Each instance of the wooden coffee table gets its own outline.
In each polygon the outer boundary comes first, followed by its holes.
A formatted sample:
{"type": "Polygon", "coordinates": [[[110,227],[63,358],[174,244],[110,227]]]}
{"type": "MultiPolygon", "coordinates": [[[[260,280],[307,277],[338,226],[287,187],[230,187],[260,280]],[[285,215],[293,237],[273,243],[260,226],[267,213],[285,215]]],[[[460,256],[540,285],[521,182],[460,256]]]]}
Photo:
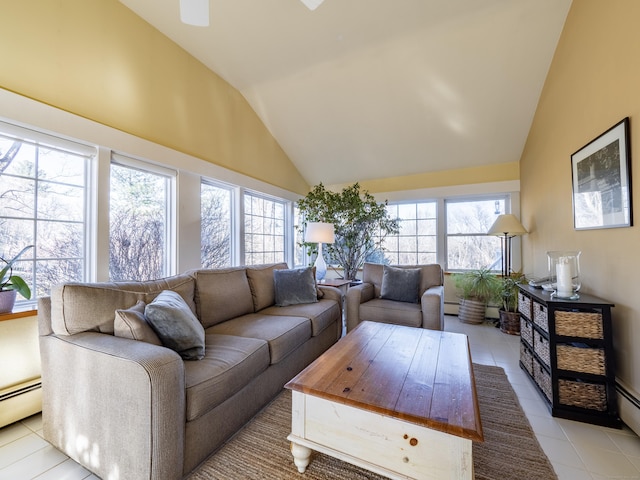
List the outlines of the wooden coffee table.
{"type": "Polygon", "coordinates": [[[292,431],[289,437],[295,464],[300,472],[305,472],[313,449],[393,479],[473,479],[472,441],[483,441],[483,436],[467,337],[460,334],[371,322],[363,322],[286,385],[292,392],[292,431]]]}

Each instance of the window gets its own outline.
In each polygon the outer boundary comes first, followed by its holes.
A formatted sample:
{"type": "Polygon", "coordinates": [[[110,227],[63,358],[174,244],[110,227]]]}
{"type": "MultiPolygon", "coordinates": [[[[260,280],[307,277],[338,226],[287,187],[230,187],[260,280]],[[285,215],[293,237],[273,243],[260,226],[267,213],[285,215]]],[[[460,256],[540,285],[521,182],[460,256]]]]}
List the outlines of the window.
{"type": "Polygon", "coordinates": [[[109,272],[111,281],[158,279],[172,274],[173,241],[174,224],[172,210],[175,173],[167,169],[161,169],[114,154],[111,166],[110,205],[110,231],[109,272]]]}
{"type": "MultiPolygon", "coordinates": [[[[399,219],[399,233],[395,235],[389,235],[383,241],[384,257],[390,264],[411,265],[437,263],[437,201],[401,204],[391,204],[387,206],[388,216],[399,219]]],[[[379,260],[369,258],[368,261],[377,261],[379,260]]]]}
{"type": "MultiPolygon", "coordinates": [[[[14,273],[22,276],[32,290],[32,304],[38,297],[48,295],[52,285],[66,281],[83,281],[88,277],[87,226],[87,182],[91,165],[90,159],[96,155],[95,148],[0,122],[0,257],[10,260],[25,246],[34,245],[34,249],[29,249],[14,266],[14,273]]],[[[25,300],[18,297],[18,302],[26,304],[25,300]]]]}
{"type": "Polygon", "coordinates": [[[201,184],[201,263],[203,268],[213,268],[232,266],[232,188],[220,185],[204,180],[201,184]]]}
{"type": "Polygon", "coordinates": [[[499,214],[506,212],[507,197],[501,196],[481,199],[445,200],[446,230],[446,270],[464,270],[482,268],[489,268],[493,270],[501,270],[501,246],[499,237],[485,235],[499,214]]]}
{"type": "Polygon", "coordinates": [[[245,191],[244,198],[244,252],[245,264],[250,265],[285,261],[285,202],[269,198],[245,191]]]}

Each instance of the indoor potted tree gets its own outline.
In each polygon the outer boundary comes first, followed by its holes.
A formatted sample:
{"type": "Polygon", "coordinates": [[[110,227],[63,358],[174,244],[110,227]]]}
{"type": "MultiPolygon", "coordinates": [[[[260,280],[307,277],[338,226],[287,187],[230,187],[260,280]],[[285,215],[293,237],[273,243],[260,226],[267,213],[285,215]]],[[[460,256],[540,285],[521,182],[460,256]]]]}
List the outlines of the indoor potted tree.
{"type": "Polygon", "coordinates": [[[499,309],[499,325],[502,332],[507,334],[518,335],[520,332],[520,314],[518,310],[518,285],[525,280],[525,276],[519,272],[514,272],[509,275],[498,279],[498,285],[496,298],[502,303],[499,309]]]}
{"type": "MultiPolygon", "coordinates": [[[[326,252],[330,263],[338,264],[343,270],[344,279],[355,281],[359,270],[368,259],[382,250],[382,242],[387,235],[397,233],[399,228],[397,219],[389,217],[386,208],[387,202],[378,203],[373,196],[366,191],[361,191],[358,182],[340,192],[327,191],[321,182],[310,191],[306,197],[297,202],[303,222],[298,228],[303,230],[308,222],[326,222],[334,225],[335,243],[326,245],[326,252]]],[[[312,254],[317,252],[317,244],[304,243],[312,254]]]]}
{"type": "Polygon", "coordinates": [[[458,316],[460,321],[466,323],[478,324],[484,322],[486,309],[488,302],[495,297],[499,285],[499,281],[495,274],[488,268],[482,268],[458,274],[454,276],[455,284],[460,293],[460,304],[458,316]]]}
{"type": "Polygon", "coordinates": [[[27,299],[31,299],[31,290],[25,281],[18,275],[13,275],[13,264],[21,257],[23,253],[34,246],[32,245],[25,247],[12,259],[8,261],[0,256],[0,261],[6,265],[0,271],[0,313],[8,313],[12,311],[15,303],[16,295],[18,293],[27,299]]]}

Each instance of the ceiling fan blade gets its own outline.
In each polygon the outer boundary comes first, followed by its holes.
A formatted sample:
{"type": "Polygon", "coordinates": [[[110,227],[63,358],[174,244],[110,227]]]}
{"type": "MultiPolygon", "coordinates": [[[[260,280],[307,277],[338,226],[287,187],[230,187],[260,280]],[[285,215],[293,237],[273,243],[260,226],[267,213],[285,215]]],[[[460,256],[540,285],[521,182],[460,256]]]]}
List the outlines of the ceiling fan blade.
{"type": "Polygon", "coordinates": [[[322,4],[324,0],[301,0],[304,5],[308,8],[313,11],[314,10],[321,4],[322,4]]]}
{"type": "Polygon", "coordinates": [[[180,18],[183,23],[195,26],[201,26],[205,27],[209,26],[209,0],[180,0],[180,18]]]}

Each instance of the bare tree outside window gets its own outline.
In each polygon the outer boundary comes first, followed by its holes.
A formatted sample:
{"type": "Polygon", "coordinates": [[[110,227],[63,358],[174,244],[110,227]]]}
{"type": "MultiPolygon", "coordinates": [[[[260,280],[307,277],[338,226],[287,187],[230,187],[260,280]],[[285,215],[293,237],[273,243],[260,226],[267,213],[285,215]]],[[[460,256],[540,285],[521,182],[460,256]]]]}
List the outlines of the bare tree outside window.
{"type": "Polygon", "coordinates": [[[169,180],[167,176],[118,164],[111,164],[110,211],[110,257],[109,261],[110,279],[114,281],[158,279],[168,275],[167,264],[168,212],[169,180]]]}
{"type": "Polygon", "coordinates": [[[380,254],[385,256],[383,263],[398,265],[415,265],[437,263],[437,201],[431,201],[414,203],[390,204],[386,206],[389,217],[397,219],[399,230],[397,234],[389,234],[382,240],[383,250],[380,254]]]}
{"type": "Polygon", "coordinates": [[[250,265],[279,262],[285,262],[285,213],[284,202],[273,200],[246,192],[244,197],[245,245],[245,264],[250,265]]]}
{"type": "Polygon", "coordinates": [[[201,263],[203,268],[218,268],[231,266],[231,224],[231,207],[232,191],[228,188],[218,186],[202,181],[201,188],[201,263]]]}
{"type": "Polygon", "coordinates": [[[75,152],[73,143],[38,134],[38,140],[29,140],[30,131],[24,130],[25,136],[19,139],[3,133],[0,126],[0,257],[10,258],[27,245],[36,245],[14,265],[14,272],[25,279],[33,291],[32,302],[39,297],[49,295],[52,286],[59,283],[84,280],[85,274],[85,182],[89,158],[95,154],[94,150],[78,144],[75,152]],[[41,143],[41,138],[46,138],[51,144],[41,143]]]}
{"type": "Polygon", "coordinates": [[[500,241],[499,237],[486,235],[488,231],[494,222],[497,216],[505,212],[505,198],[497,198],[477,200],[449,201],[445,203],[446,210],[447,246],[447,270],[466,270],[484,268],[492,270],[499,270],[502,262],[500,241]]]}

